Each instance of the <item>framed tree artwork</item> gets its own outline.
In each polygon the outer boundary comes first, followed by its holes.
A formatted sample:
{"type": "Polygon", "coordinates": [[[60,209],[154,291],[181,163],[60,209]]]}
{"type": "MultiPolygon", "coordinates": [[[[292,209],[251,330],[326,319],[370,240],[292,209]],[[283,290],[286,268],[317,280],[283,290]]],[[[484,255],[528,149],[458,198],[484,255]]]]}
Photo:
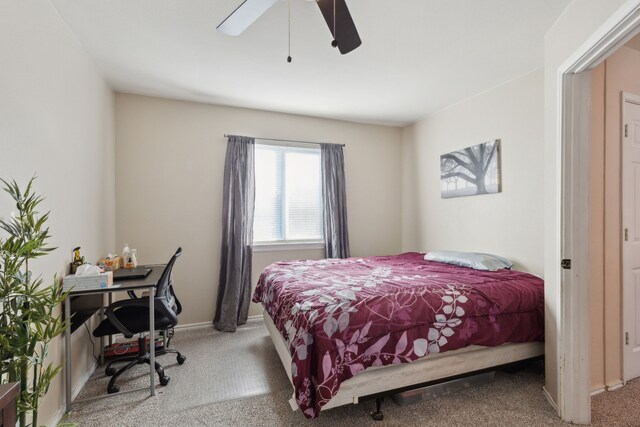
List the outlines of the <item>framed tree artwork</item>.
{"type": "Polygon", "coordinates": [[[440,159],[441,173],[441,198],[451,198],[484,194],[497,193],[501,191],[500,155],[500,140],[493,140],[487,142],[442,155],[440,159]]]}

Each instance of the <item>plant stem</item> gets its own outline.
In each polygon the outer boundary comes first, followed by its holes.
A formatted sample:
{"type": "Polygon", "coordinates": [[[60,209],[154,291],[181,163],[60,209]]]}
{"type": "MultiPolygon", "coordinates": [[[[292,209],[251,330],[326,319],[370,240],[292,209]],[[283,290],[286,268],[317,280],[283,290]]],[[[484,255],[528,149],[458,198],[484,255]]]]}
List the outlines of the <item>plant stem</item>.
{"type": "Polygon", "coordinates": [[[39,379],[38,380],[40,369],[40,365],[37,361],[33,367],[33,380],[32,378],[34,395],[33,394],[31,404],[33,408],[32,415],[32,427],[37,427],[38,410],[39,396],[37,392],[38,388],[37,387],[39,379]]]}
{"type": "MultiPolygon", "coordinates": [[[[28,366],[27,360],[23,359],[20,363],[20,385],[21,393],[27,393],[28,366]]],[[[27,415],[26,411],[21,411],[19,419],[20,423],[20,427],[27,427],[26,419],[26,415],[27,415]]]]}

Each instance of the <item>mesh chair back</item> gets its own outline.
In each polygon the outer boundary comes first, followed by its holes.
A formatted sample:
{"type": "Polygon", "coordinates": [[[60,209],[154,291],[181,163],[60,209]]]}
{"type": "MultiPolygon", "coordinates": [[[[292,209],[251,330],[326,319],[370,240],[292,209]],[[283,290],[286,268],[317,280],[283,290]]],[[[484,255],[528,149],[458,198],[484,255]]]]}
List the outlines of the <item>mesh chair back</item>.
{"type": "Polygon", "coordinates": [[[165,299],[170,307],[171,307],[176,314],[180,314],[182,307],[173,290],[171,279],[171,274],[175,261],[182,253],[182,248],[179,247],[165,268],[157,284],[155,297],[158,298],[165,299]]]}

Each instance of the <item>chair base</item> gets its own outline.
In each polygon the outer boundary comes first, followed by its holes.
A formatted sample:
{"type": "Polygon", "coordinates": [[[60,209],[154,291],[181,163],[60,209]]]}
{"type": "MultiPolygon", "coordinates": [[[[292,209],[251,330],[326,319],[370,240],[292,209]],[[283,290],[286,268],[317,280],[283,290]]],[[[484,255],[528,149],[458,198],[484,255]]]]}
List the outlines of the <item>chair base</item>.
{"type": "MultiPolygon", "coordinates": [[[[107,387],[107,392],[110,394],[119,392],[120,388],[115,383],[120,375],[126,371],[139,364],[150,364],[150,355],[146,348],[145,338],[141,335],[138,339],[138,354],[134,355],[120,357],[108,363],[105,369],[105,375],[110,376],[111,378],[107,387]],[[117,369],[112,365],[117,364],[127,362],[127,364],[117,369]]],[[[182,365],[187,358],[177,350],[164,348],[155,352],[156,356],[172,353],[176,354],[177,363],[182,365]]],[[[164,386],[169,383],[170,377],[165,374],[164,369],[158,362],[155,362],[155,370],[158,375],[160,384],[164,386]]]]}

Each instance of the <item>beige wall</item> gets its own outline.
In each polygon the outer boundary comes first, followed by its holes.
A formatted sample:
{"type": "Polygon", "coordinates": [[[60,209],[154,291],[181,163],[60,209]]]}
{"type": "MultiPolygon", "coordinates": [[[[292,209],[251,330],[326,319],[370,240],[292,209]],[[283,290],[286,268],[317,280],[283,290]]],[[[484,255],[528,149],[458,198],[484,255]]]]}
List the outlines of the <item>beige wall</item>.
{"type": "Polygon", "coordinates": [[[558,70],[625,2],[625,0],[573,0],[545,36],[545,79],[544,84],[545,102],[544,106],[545,116],[544,188],[544,215],[545,221],[544,236],[545,304],[545,354],[545,388],[550,398],[557,402],[559,385],[558,344],[559,336],[557,332],[560,326],[560,300],[561,290],[559,261],[561,257],[560,250],[559,203],[561,195],[560,185],[561,181],[559,174],[561,158],[559,148],[561,144],[559,126],[559,113],[560,91],[558,70]]]}
{"type": "MultiPolygon", "coordinates": [[[[14,178],[23,185],[34,174],[39,175],[35,191],[46,196],[42,210],[51,210],[50,222],[51,244],[59,249],[33,263],[35,272],[42,274],[46,282],[55,274],[62,275],[66,270],[72,247],[80,245],[88,259],[95,259],[114,244],[115,209],[114,204],[114,135],[113,94],[99,75],[93,63],[47,0],[7,0],[0,3],[0,178],[14,178]]],[[[86,331],[79,330],[73,335],[74,357],[74,389],[79,386],[94,362],[86,331]]],[[[64,407],[64,381],[61,373],[53,383],[44,401],[39,420],[41,424],[51,425],[64,407]]],[[[63,363],[63,339],[51,343],[50,360],[54,363],[63,363]]],[[[14,209],[3,192],[0,196],[0,216],[6,216],[14,209]]]]}
{"type": "MultiPolygon", "coordinates": [[[[399,253],[401,246],[401,192],[400,187],[401,165],[401,129],[320,119],[291,115],[122,94],[116,95],[116,163],[117,251],[125,242],[138,249],[140,262],[161,262],[167,260],[176,247],[182,246],[185,254],[176,265],[174,279],[176,291],[184,306],[180,321],[185,324],[207,322],[213,319],[218,283],[220,248],[222,185],[226,140],[223,133],[344,143],[350,237],[352,254],[359,256],[399,253]]],[[[258,272],[271,261],[292,258],[309,258],[321,255],[317,250],[273,253],[258,252],[254,258],[254,284],[258,272]]],[[[250,314],[258,314],[260,310],[253,306],[250,314]]]]}
{"type": "Polygon", "coordinates": [[[538,70],[434,114],[405,129],[403,141],[403,220],[403,249],[408,250],[458,250],[494,253],[511,258],[519,269],[542,275],[543,267],[542,166],[543,146],[543,72],[538,70]],[[440,197],[440,155],[493,139],[501,139],[502,192],[495,194],[447,199],[440,197]]]}
{"type": "Polygon", "coordinates": [[[623,46],[593,71],[592,79],[594,94],[592,102],[593,114],[591,204],[592,214],[591,223],[592,241],[591,263],[592,359],[592,384],[594,388],[619,385],[622,381],[622,326],[621,297],[622,293],[621,250],[621,125],[621,93],[625,92],[640,95],[640,52],[623,46]]]}

